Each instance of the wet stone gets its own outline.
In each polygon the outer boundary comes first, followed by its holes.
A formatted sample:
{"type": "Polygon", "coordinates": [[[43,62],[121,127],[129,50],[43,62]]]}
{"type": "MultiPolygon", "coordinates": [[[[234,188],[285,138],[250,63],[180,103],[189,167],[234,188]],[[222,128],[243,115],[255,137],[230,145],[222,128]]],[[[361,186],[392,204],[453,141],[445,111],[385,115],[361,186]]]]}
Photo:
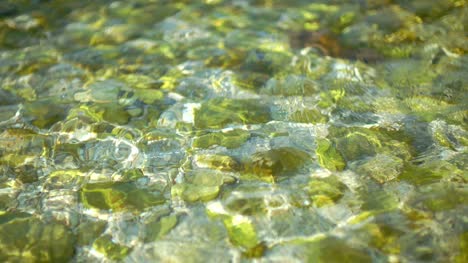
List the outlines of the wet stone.
{"type": "Polygon", "coordinates": [[[372,258],[369,252],[364,249],[354,247],[346,242],[335,237],[330,236],[303,245],[305,250],[304,252],[307,258],[307,261],[314,262],[372,262],[372,258]]]}
{"type": "Polygon", "coordinates": [[[235,191],[227,192],[223,194],[222,201],[227,211],[238,214],[246,216],[254,216],[264,214],[267,212],[267,207],[265,199],[266,192],[261,189],[242,189],[237,188],[235,191]]]}
{"type": "MultiPolygon", "coordinates": [[[[11,93],[11,92],[1,89],[0,90],[0,104],[1,106],[8,105],[12,105],[16,104],[21,100],[16,96],[11,93]]],[[[4,112],[2,111],[1,111],[2,113],[4,112]]],[[[1,119],[4,120],[4,118],[1,119]]]]}
{"type": "Polygon", "coordinates": [[[81,200],[85,207],[101,210],[111,210],[115,212],[126,211],[140,211],[150,207],[160,205],[166,202],[164,196],[158,192],[153,192],[147,189],[139,189],[134,183],[126,182],[106,182],[104,183],[89,183],[84,186],[81,191],[81,200]]]}
{"type": "Polygon", "coordinates": [[[351,161],[361,159],[369,156],[373,156],[377,153],[378,149],[381,145],[379,138],[372,133],[355,131],[357,132],[351,132],[344,136],[337,139],[336,142],[336,147],[346,161],[351,161]]]}
{"type": "Polygon", "coordinates": [[[24,110],[24,114],[26,117],[31,119],[32,124],[40,128],[50,128],[50,126],[61,120],[65,119],[67,111],[67,106],[58,104],[57,102],[48,100],[41,101],[37,101],[25,104],[24,110]]]}
{"type": "Polygon", "coordinates": [[[78,170],[59,170],[53,172],[48,175],[46,180],[44,184],[44,187],[48,189],[67,189],[80,186],[84,180],[85,177],[84,177],[83,173],[78,170]]]}
{"type": "Polygon", "coordinates": [[[71,232],[64,225],[53,223],[45,223],[34,217],[26,215],[15,215],[7,213],[0,215],[0,259],[5,262],[10,261],[49,262],[62,262],[71,260],[74,255],[74,237],[71,232]]]}
{"type": "Polygon", "coordinates": [[[271,120],[269,107],[256,100],[236,100],[220,98],[215,99],[203,103],[200,109],[195,112],[195,127],[200,128],[220,128],[230,124],[250,124],[265,123],[271,120]]]}
{"type": "Polygon", "coordinates": [[[229,149],[240,147],[242,145],[250,138],[250,133],[247,131],[239,129],[229,130],[231,131],[222,132],[218,132],[203,134],[193,139],[193,146],[199,148],[208,148],[217,145],[225,147],[229,149]]]}
{"type": "Polygon", "coordinates": [[[359,194],[361,198],[363,203],[362,205],[362,209],[367,210],[389,210],[396,209],[399,203],[398,197],[393,193],[379,187],[370,186],[369,188],[361,190],[359,194]]]}
{"type": "Polygon", "coordinates": [[[455,184],[439,183],[435,183],[429,185],[423,186],[421,190],[421,195],[414,198],[411,202],[415,204],[419,207],[423,207],[433,212],[441,212],[451,210],[464,205],[468,199],[468,192],[462,188],[458,188],[455,184]]]}
{"type": "Polygon", "coordinates": [[[456,166],[450,163],[443,161],[434,161],[432,162],[424,162],[420,164],[412,163],[405,165],[399,178],[417,186],[427,185],[438,182],[458,178],[465,178],[465,173],[456,166]]]}
{"type": "Polygon", "coordinates": [[[257,91],[261,89],[267,82],[270,78],[269,75],[265,74],[247,71],[243,71],[238,73],[234,76],[233,81],[234,84],[242,89],[249,90],[253,90],[257,91]]]}
{"type": "Polygon", "coordinates": [[[169,232],[177,225],[178,221],[177,216],[175,215],[169,215],[167,216],[163,216],[163,217],[152,220],[145,225],[146,232],[145,233],[145,242],[153,242],[163,237],[169,232]]]}
{"type": "Polygon", "coordinates": [[[122,83],[115,80],[110,79],[110,80],[97,81],[92,83],[88,86],[86,91],[78,93],[74,95],[75,100],[83,102],[92,101],[100,103],[109,103],[116,102],[118,97],[119,91],[126,85],[122,83]]]}
{"type": "Polygon", "coordinates": [[[326,205],[333,204],[341,198],[344,194],[347,189],[346,185],[343,184],[337,177],[332,175],[324,178],[312,178],[308,186],[308,192],[312,201],[315,206],[320,207],[326,205]]]}
{"type": "Polygon", "coordinates": [[[302,76],[293,75],[289,75],[281,78],[273,78],[268,81],[265,86],[260,92],[263,93],[272,95],[295,96],[311,96],[317,94],[320,88],[318,83],[306,77],[302,76]]]}
{"type": "Polygon", "coordinates": [[[231,171],[236,170],[239,168],[239,163],[229,156],[221,155],[217,155],[205,154],[203,155],[199,155],[195,156],[194,162],[198,167],[203,168],[209,168],[217,170],[231,171]]]}
{"type": "Polygon", "coordinates": [[[245,249],[252,249],[258,246],[260,241],[259,240],[254,226],[250,220],[246,217],[242,216],[235,216],[228,218],[223,221],[227,230],[230,242],[235,246],[239,246],[245,249]]]}
{"type": "Polygon", "coordinates": [[[326,139],[318,139],[317,142],[316,154],[318,158],[319,164],[323,167],[332,171],[339,171],[345,169],[346,163],[339,151],[337,150],[335,145],[330,141],[326,139]]]}
{"type": "Polygon", "coordinates": [[[158,261],[163,261],[169,258],[177,262],[196,263],[200,261],[209,261],[215,259],[220,262],[229,262],[232,256],[229,252],[229,247],[219,242],[212,242],[200,241],[196,242],[186,241],[176,241],[167,240],[163,241],[157,241],[141,248],[128,256],[128,257],[137,262],[158,261]],[[140,250],[144,249],[144,253],[140,250]]]}
{"type": "Polygon", "coordinates": [[[80,245],[86,246],[87,245],[91,245],[103,232],[104,231],[107,224],[105,221],[88,221],[80,223],[80,224],[77,229],[77,243],[80,245]]]}
{"type": "Polygon", "coordinates": [[[121,260],[125,258],[131,251],[131,248],[113,242],[112,237],[108,235],[103,235],[94,241],[93,246],[94,249],[105,256],[105,257],[110,259],[113,260],[121,260]]]}
{"type": "Polygon", "coordinates": [[[218,195],[220,191],[223,184],[227,183],[231,183],[235,181],[232,177],[221,172],[217,172],[212,170],[198,170],[185,175],[185,182],[176,184],[172,186],[171,193],[173,197],[177,197],[188,202],[193,202],[200,201],[204,202],[209,201],[215,199],[218,195]]]}
{"type": "Polygon", "coordinates": [[[376,181],[382,184],[392,180],[396,179],[402,171],[404,166],[403,160],[397,157],[391,155],[383,154],[377,154],[376,156],[366,159],[359,164],[356,170],[358,173],[372,178],[376,181]]]}
{"type": "Polygon", "coordinates": [[[271,74],[277,72],[281,70],[284,64],[288,64],[291,59],[287,54],[278,52],[264,51],[256,49],[258,50],[253,50],[248,53],[243,64],[241,66],[241,70],[247,70],[255,72],[267,74],[271,74]]]}
{"type": "Polygon", "coordinates": [[[326,123],[329,119],[326,115],[322,114],[319,110],[315,109],[305,109],[294,112],[289,116],[290,120],[294,122],[303,123],[314,123],[312,124],[319,123],[326,123]]]}
{"type": "Polygon", "coordinates": [[[283,147],[255,153],[244,165],[246,173],[250,173],[255,175],[259,177],[275,177],[293,172],[298,170],[310,160],[309,154],[301,150],[295,148],[289,147],[283,147]]]}
{"type": "MultiPolygon", "coordinates": [[[[8,210],[12,207],[15,207],[15,199],[10,195],[6,193],[2,193],[4,194],[0,194],[0,213],[4,212],[8,210]]],[[[3,187],[0,186],[0,189],[4,190],[3,187]]]]}

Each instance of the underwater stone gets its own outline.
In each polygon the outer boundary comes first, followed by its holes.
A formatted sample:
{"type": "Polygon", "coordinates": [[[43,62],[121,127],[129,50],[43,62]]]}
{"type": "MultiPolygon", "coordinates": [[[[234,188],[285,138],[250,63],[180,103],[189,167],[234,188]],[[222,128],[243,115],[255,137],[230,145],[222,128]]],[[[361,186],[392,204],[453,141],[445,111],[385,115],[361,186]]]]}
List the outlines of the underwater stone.
{"type": "Polygon", "coordinates": [[[171,190],[172,197],[179,197],[186,201],[191,202],[201,201],[206,202],[215,199],[218,195],[221,189],[221,186],[226,183],[231,183],[234,181],[230,176],[223,173],[210,170],[199,170],[192,173],[187,174],[185,177],[186,181],[185,182],[174,185],[171,190]]]}
{"type": "Polygon", "coordinates": [[[136,247],[133,253],[129,257],[129,261],[142,262],[164,262],[170,260],[173,262],[196,263],[201,262],[208,262],[213,261],[225,263],[230,262],[233,256],[230,252],[230,248],[222,242],[206,242],[204,236],[203,239],[195,241],[191,240],[167,240],[159,240],[142,247],[136,247]]]}
{"type": "Polygon", "coordinates": [[[21,165],[23,166],[16,167],[14,170],[16,175],[16,179],[20,181],[23,184],[29,184],[34,183],[38,181],[38,169],[32,165],[21,165]]]}
{"type": "Polygon", "coordinates": [[[366,159],[357,167],[356,171],[359,173],[370,177],[382,184],[392,180],[396,179],[403,169],[404,165],[403,160],[399,158],[392,155],[384,154],[377,154],[376,156],[366,159]]]}
{"type": "Polygon", "coordinates": [[[164,236],[170,231],[177,225],[178,220],[176,215],[168,215],[170,216],[165,216],[157,219],[157,220],[152,221],[145,225],[145,242],[153,242],[160,238],[164,236]]]}
{"type": "Polygon", "coordinates": [[[111,236],[109,235],[104,235],[95,240],[95,241],[93,245],[93,248],[108,258],[112,260],[121,260],[125,258],[131,251],[131,248],[118,244],[114,243],[111,236]]]}
{"type": "Polygon", "coordinates": [[[97,81],[89,84],[88,88],[85,92],[77,93],[74,96],[75,100],[82,102],[86,102],[91,101],[99,103],[114,103],[117,101],[120,90],[126,86],[122,83],[115,80],[109,79],[110,80],[97,81]]]}
{"type": "Polygon", "coordinates": [[[67,106],[60,104],[53,100],[41,100],[39,101],[29,102],[24,104],[24,114],[26,118],[31,118],[34,125],[40,128],[49,128],[55,123],[65,119],[67,112],[67,106]]]}
{"type": "Polygon", "coordinates": [[[311,198],[314,204],[318,207],[329,204],[332,204],[338,200],[342,197],[347,188],[336,176],[329,176],[324,178],[312,178],[308,186],[308,191],[311,198]]]}
{"type": "Polygon", "coordinates": [[[290,115],[289,119],[294,122],[303,123],[314,123],[312,124],[319,123],[325,123],[329,120],[327,116],[322,114],[319,110],[315,109],[304,109],[295,112],[290,115]]]}
{"type": "Polygon", "coordinates": [[[38,134],[30,130],[24,129],[5,129],[0,135],[0,163],[5,163],[14,167],[30,163],[33,163],[42,157],[49,156],[49,150],[52,144],[51,137],[38,134]]]}
{"type": "Polygon", "coordinates": [[[302,167],[310,158],[309,154],[301,150],[295,148],[289,147],[283,147],[255,153],[244,165],[246,173],[250,173],[260,177],[280,176],[288,173],[296,171],[302,167]]]}
{"type": "Polygon", "coordinates": [[[393,193],[379,187],[372,187],[372,186],[367,189],[364,189],[360,191],[359,195],[363,203],[361,207],[364,210],[390,210],[394,209],[398,207],[399,203],[398,197],[393,193]]]}
{"type": "Polygon", "coordinates": [[[74,237],[70,231],[63,225],[54,223],[45,223],[36,218],[24,214],[20,215],[7,214],[0,214],[0,260],[4,262],[66,262],[72,259],[74,252],[74,237]]]}
{"type": "Polygon", "coordinates": [[[363,239],[369,239],[369,245],[380,250],[387,254],[391,254],[396,255],[400,253],[400,236],[404,234],[404,232],[392,226],[387,224],[370,223],[360,228],[352,234],[363,239]]]}
{"type": "Polygon", "coordinates": [[[456,263],[462,263],[468,261],[468,232],[465,232],[459,236],[459,248],[460,252],[459,253],[456,257],[455,260],[456,263]]]}
{"type": "Polygon", "coordinates": [[[455,209],[458,207],[463,206],[468,202],[468,191],[465,189],[460,187],[455,184],[445,183],[436,183],[427,185],[421,187],[421,194],[413,199],[410,204],[421,206],[433,212],[440,212],[455,209]]]}
{"type": "Polygon", "coordinates": [[[134,182],[138,180],[139,179],[144,177],[144,174],[141,169],[129,169],[124,171],[123,171],[121,175],[122,181],[130,182],[134,182]]]}
{"type": "Polygon", "coordinates": [[[291,58],[287,53],[282,52],[278,52],[266,51],[256,49],[249,52],[241,66],[240,66],[242,70],[257,72],[257,73],[272,74],[277,72],[284,68],[284,65],[290,64],[291,58]]]}
{"type": "Polygon", "coordinates": [[[236,188],[236,190],[231,192],[224,193],[222,198],[224,206],[225,206],[228,212],[234,213],[247,216],[255,216],[267,213],[267,207],[265,201],[265,192],[255,188],[249,189],[240,189],[236,188]]]}
{"type": "Polygon", "coordinates": [[[295,96],[311,96],[317,94],[320,88],[318,83],[304,76],[296,75],[287,75],[289,76],[278,78],[273,78],[268,81],[265,86],[260,93],[272,95],[295,96]]]}
{"type": "Polygon", "coordinates": [[[153,89],[138,89],[134,91],[135,95],[138,99],[142,101],[146,104],[152,104],[163,99],[164,98],[164,94],[162,91],[153,89]]]}
{"type": "Polygon", "coordinates": [[[433,161],[423,163],[418,165],[411,163],[405,165],[403,170],[399,178],[417,186],[427,185],[441,181],[446,180],[450,181],[459,178],[466,178],[466,173],[464,170],[460,170],[457,166],[448,162],[440,160],[431,160],[433,161]]]}
{"type": "Polygon", "coordinates": [[[220,190],[220,186],[207,186],[190,184],[184,183],[180,183],[182,184],[177,184],[172,187],[171,191],[171,195],[175,197],[175,196],[180,197],[184,200],[190,202],[202,201],[206,202],[215,199],[218,195],[220,190]]]}
{"type": "Polygon", "coordinates": [[[317,139],[317,145],[316,154],[318,158],[319,164],[323,167],[332,171],[340,171],[344,169],[346,165],[345,161],[340,153],[332,142],[326,139],[317,139]]]}
{"type": "Polygon", "coordinates": [[[242,89],[249,90],[259,91],[267,82],[270,78],[268,74],[259,73],[248,71],[242,71],[233,76],[233,82],[234,84],[242,89]]]}
{"type": "Polygon", "coordinates": [[[194,162],[198,167],[203,168],[209,168],[219,170],[227,171],[231,171],[235,170],[239,168],[239,164],[232,158],[230,156],[222,155],[206,154],[202,154],[204,155],[196,155],[194,158],[194,162]]]}
{"type": "Polygon", "coordinates": [[[305,249],[304,253],[305,253],[308,262],[373,262],[370,253],[364,249],[357,248],[352,246],[346,242],[336,237],[329,236],[318,240],[317,241],[309,242],[303,245],[305,249]]]}
{"type": "MultiPolygon", "coordinates": [[[[0,106],[11,105],[17,104],[20,100],[17,96],[13,95],[11,92],[1,89],[0,90],[0,106]]],[[[3,115],[4,110],[0,111],[3,115]]],[[[2,121],[6,119],[2,118],[2,121]]],[[[3,117],[1,114],[0,117],[3,117]]],[[[2,109],[4,109],[3,106],[2,109]]]]}
{"type": "Polygon", "coordinates": [[[271,120],[270,111],[269,107],[256,100],[240,100],[220,98],[217,98],[206,101],[196,112],[195,117],[195,127],[200,128],[221,128],[228,124],[250,124],[265,123],[271,120]]]}
{"type": "Polygon", "coordinates": [[[468,146],[468,132],[459,126],[453,125],[448,125],[446,122],[439,120],[430,123],[429,126],[433,140],[441,146],[449,148],[452,150],[455,150],[461,146],[468,146]]]}
{"type": "Polygon", "coordinates": [[[204,134],[194,138],[193,142],[193,146],[199,148],[209,148],[210,146],[217,145],[225,147],[229,149],[236,148],[242,146],[250,137],[250,133],[247,131],[239,129],[236,129],[225,132],[220,132],[204,134]]]}
{"type": "Polygon", "coordinates": [[[44,188],[49,189],[69,189],[77,186],[81,186],[81,185],[85,178],[84,174],[78,170],[59,170],[53,172],[48,175],[46,180],[44,184],[44,188]]]}
{"type": "Polygon", "coordinates": [[[236,215],[228,218],[223,221],[225,226],[228,233],[229,239],[233,245],[241,247],[245,249],[251,249],[257,246],[259,242],[255,228],[251,221],[247,217],[236,215]]]}
{"type": "Polygon", "coordinates": [[[103,221],[88,221],[80,224],[77,229],[77,243],[80,245],[86,246],[91,244],[92,243],[102,234],[105,229],[107,222],[103,221]]]}
{"type": "MultiPolygon", "coordinates": [[[[7,194],[0,194],[0,215],[3,211],[7,211],[9,208],[14,206],[14,198],[7,194]]],[[[2,186],[0,186],[0,189],[3,190],[4,190],[2,186]]]]}
{"type": "Polygon", "coordinates": [[[126,182],[105,182],[103,183],[90,183],[84,186],[81,191],[81,199],[85,207],[103,210],[111,210],[116,212],[128,210],[143,210],[149,207],[163,204],[166,200],[161,193],[154,193],[149,190],[143,189],[139,189],[134,183],[126,182]]]}
{"type": "Polygon", "coordinates": [[[344,136],[335,140],[336,147],[346,161],[351,161],[361,159],[365,157],[372,156],[377,153],[378,149],[381,145],[379,138],[371,132],[363,131],[354,131],[356,132],[351,132],[344,136]]]}
{"type": "Polygon", "coordinates": [[[147,89],[153,87],[157,82],[149,76],[137,74],[129,74],[125,75],[122,75],[118,77],[123,81],[130,87],[137,89],[147,89]]]}
{"type": "Polygon", "coordinates": [[[123,106],[111,103],[107,104],[103,104],[97,105],[91,108],[93,109],[97,112],[101,112],[102,114],[102,118],[107,121],[118,124],[123,125],[128,123],[130,118],[131,117],[129,113],[123,106]]]}

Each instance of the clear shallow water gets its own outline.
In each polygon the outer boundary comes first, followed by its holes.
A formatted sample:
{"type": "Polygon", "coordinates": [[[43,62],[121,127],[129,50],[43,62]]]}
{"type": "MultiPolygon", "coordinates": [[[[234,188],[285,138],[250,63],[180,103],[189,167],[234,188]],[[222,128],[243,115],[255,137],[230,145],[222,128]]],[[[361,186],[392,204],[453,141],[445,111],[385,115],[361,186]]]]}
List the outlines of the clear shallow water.
{"type": "Polygon", "coordinates": [[[0,261],[144,262],[149,261],[176,262],[393,262],[466,262],[468,255],[467,213],[467,43],[466,39],[467,9],[465,1],[256,1],[23,1],[0,2],[0,261]]]}

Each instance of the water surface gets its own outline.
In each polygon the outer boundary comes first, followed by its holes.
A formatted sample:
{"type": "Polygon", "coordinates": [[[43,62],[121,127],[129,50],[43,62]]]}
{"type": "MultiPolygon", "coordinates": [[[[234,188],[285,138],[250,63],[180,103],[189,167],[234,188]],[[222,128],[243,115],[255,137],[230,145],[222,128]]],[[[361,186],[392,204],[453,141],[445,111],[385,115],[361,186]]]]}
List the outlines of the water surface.
{"type": "Polygon", "coordinates": [[[347,262],[468,262],[468,154],[468,77],[467,37],[468,9],[464,0],[366,0],[344,1],[209,0],[198,1],[132,0],[127,1],[8,0],[0,2],[0,262],[347,262]]]}

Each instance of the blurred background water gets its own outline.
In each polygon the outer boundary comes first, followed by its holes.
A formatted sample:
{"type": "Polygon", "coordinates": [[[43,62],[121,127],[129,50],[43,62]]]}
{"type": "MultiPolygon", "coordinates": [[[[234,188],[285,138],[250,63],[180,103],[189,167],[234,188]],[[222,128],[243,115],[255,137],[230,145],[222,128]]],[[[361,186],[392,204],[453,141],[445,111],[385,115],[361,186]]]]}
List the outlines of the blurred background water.
{"type": "Polygon", "coordinates": [[[0,258],[1,262],[296,262],[468,262],[467,163],[468,74],[467,39],[468,9],[465,0],[350,0],[316,1],[242,0],[168,1],[164,0],[92,1],[45,0],[0,0],[0,258]]]}

